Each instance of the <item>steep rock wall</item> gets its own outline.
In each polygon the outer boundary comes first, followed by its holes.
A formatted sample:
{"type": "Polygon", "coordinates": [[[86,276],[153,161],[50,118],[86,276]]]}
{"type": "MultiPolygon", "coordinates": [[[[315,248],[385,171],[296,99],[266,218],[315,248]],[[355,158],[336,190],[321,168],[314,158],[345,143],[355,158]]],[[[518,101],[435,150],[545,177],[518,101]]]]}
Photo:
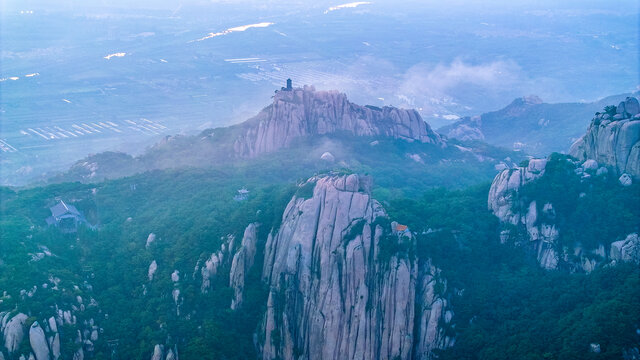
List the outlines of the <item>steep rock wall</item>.
{"type": "Polygon", "coordinates": [[[630,97],[617,106],[615,115],[607,114],[596,114],[585,135],[573,144],[570,150],[571,155],[582,161],[591,159],[614,169],[618,175],[628,174],[635,179],[640,179],[640,119],[638,99],[630,97]]]}
{"type": "Polygon", "coordinates": [[[292,359],[428,359],[433,355],[433,349],[443,348],[452,343],[439,326],[440,321],[451,321],[452,312],[445,318],[447,301],[435,289],[437,270],[404,253],[389,253],[387,245],[392,242],[401,247],[412,246],[412,235],[395,233],[383,208],[369,193],[370,183],[368,179],[354,175],[325,177],[311,180],[316,182],[312,197],[306,199],[297,195],[290,201],[283,215],[281,226],[269,236],[266,244],[263,277],[270,287],[267,308],[263,323],[260,350],[263,359],[287,358],[292,359]]]}

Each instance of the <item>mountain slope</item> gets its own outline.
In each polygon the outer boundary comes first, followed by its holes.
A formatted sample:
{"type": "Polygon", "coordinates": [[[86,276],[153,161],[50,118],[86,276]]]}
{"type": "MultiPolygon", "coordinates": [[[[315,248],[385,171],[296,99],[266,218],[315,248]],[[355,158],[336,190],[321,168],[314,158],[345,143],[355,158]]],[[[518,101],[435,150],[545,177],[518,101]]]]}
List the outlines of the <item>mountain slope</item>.
{"type": "Polygon", "coordinates": [[[438,129],[438,132],[450,138],[455,138],[463,140],[481,140],[490,144],[516,150],[520,150],[535,156],[545,156],[553,152],[567,152],[571,144],[583,134],[588,122],[595,112],[600,111],[607,105],[624,100],[629,94],[623,94],[608,97],[591,103],[562,103],[554,104],[544,103],[539,97],[531,96],[516,99],[503,109],[472,117],[466,117],[452,124],[438,129]]]}
{"type": "Polygon", "coordinates": [[[385,177],[392,171],[407,182],[427,181],[434,185],[442,185],[446,183],[467,184],[491,178],[497,162],[517,162],[520,155],[483,144],[465,145],[455,140],[445,141],[424,122],[416,111],[385,107],[360,106],[349,102],[344,94],[333,91],[316,91],[312,86],[276,92],[271,104],[255,117],[240,124],[225,128],[209,129],[196,136],[170,136],[159,142],[137,157],[119,153],[104,153],[91,156],[78,162],[66,173],[53,176],[51,182],[74,181],[93,182],[158,169],[196,167],[212,168],[220,170],[262,168],[283,180],[292,181],[316,172],[331,169],[348,168],[354,171],[374,174],[378,180],[385,177]]]}

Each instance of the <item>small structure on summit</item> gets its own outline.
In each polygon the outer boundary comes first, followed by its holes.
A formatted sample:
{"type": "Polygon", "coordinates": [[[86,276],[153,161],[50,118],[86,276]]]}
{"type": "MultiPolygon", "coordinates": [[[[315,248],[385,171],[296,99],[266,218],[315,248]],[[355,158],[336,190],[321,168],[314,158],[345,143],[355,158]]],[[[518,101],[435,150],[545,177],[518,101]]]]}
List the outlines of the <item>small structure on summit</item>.
{"type": "Polygon", "coordinates": [[[286,87],[282,87],[281,90],[282,91],[292,91],[292,81],[289,77],[286,82],[286,87]]]}
{"type": "Polygon", "coordinates": [[[79,212],[75,206],[67,204],[62,200],[57,204],[49,208],[52,215],[45,220],[49,226],[57,226],[62,232],[69,233],[76,232],[79,224],[87,223],[85,217],[79,212]]]}

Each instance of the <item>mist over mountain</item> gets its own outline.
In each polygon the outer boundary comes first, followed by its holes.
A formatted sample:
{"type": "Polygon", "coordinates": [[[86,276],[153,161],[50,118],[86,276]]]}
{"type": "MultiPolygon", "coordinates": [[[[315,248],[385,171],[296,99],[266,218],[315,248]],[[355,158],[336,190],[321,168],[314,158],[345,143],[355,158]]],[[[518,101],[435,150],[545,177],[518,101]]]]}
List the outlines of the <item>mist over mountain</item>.
{"type": "Polygon", "coordinates": [[[458,0],[430,5],[421,1],[380,2],[226,1],[49,2],[33,0],[0,3],[0,360],[182,359],[409,360],[640,359],[640,106],[638,90],[638,7],[634,2],[570,1],[507,2],[458,0]]]}
{"type": "Polygon", "coordinates": [[[196,134],[205,129],[236,124],[258,113],[267,98],[290,77],[296,85],[313,84],[318,90],[341,90],[355,103],[415,109],[436,129],[458,118],[497,110],[524,94],[535,94],[550,103],[588,101],[636,90],[638,74],[636,23],[637,7],[629,0],[613,6],[607,2],[544,2],[507,4],[503,2],[458,2],[447,5],[418,2],[366,2],[350,8],[329,2],[264,2],[190,1],[179,4],[164,2],[82,2],[5,1],[3,5],[3,33],[0,110],[2,147],[0,181],[8,186],[42,179],[44,173],[63,170],[83,156],[109,150],[139,154],[165,135],[196,134]]]}

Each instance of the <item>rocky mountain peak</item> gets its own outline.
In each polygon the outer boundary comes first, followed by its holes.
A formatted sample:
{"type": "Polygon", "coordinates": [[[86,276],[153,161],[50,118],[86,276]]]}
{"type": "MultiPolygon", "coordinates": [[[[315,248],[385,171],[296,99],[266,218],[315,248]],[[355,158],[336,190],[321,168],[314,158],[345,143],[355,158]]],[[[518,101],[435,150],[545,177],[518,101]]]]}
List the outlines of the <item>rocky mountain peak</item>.
{"type": "Polygon", "coordinates": [[[542,104],[543,100],[535,95],[529,95],[518,98],[514,99],[508,106],[501,110],[505,115],[512,116],[517,116],[521,114],[525,111],[532,106],[542,104]]]}
{"type": "Polygon", "coordinates": [[[628,174],[630,178],[640,179],[640,106],[638,100],[634,97],[628,97],[616,107],[607,107],[605,113],[596,113],[585,135],[579,139],[572,145],[569,154],[582,161],[590,159],[614,169],[618,175],[628,174]]]}
{"type": "Polygon", "coordinates": [[[527,95],[529,96],[524,96],[520,98],[516,99],[511,103],[513,104],[517,104],[515,103],[522,104],[531,105],[542,104],[543,100],[539,97],[535,95],[527,95]]]}
{"type": "Polygon", "coordinates": [[[354,359],[431,358],[434,350],[450,346],[454,340],[445,335],[441,325],[450,322],[453,314],[442,291],[435,288],[437,280],[446,285],[439,272],[429,261],[418,261],[406,251],[387,253],[383,250],[386,242],[397,242],[399,248],[411,246],[412,237],[409,231],[399,234],[394,228],[381,204],[372,198],[369,192],[370,179],[357,175],[331,175],[310,179],[303,187],[313,185],[313,195],[295,195],[286,207],[280,227],[272,231],[266,242],[263,278],[269,285],[270,292],[262,326],[262,338],[259,345],[262,359],[297,358],[304,353],[311,359],[354,359]]]}
{"type": "Polygon", "coordinates": [[[312,86],[305,86],[301,88],[284,88],[273,96],[273,103],[264,109],[255,117],[240,125],[242,129],[241,133],[234,142],[234,151],[238,157],[252,157],[290,146],[294,140],[305,136],[334,134],[340,132],[348,133],[357,136],[380,137],[388,137],[410,141],[419,141],[425,143],[442,144],[443,140],[421,117],[417,111],[388,107],[362,106],[349,102],[345,94],[335,91],[318,91],[312,86]]]}

